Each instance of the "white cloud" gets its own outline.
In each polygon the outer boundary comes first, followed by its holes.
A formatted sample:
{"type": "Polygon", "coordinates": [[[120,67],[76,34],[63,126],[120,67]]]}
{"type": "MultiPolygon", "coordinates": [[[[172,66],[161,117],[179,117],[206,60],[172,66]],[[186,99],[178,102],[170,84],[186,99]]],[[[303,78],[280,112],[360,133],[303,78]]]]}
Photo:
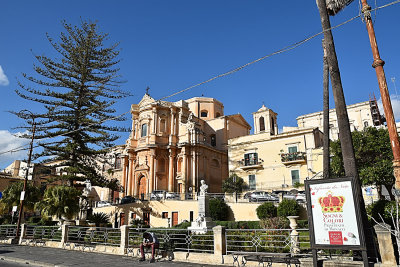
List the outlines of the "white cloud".
{"type": "Polygon", "coordinates": [[[27,146],[24,147],[25,149],[19,151],[3,153],[4,152],[15,149],[28,144],[30,140],[26,139],[17,137],[23,135],[20,132],[16,133],[12,133],[6,130],[0,130],[0,169],[3,169],[9,165],[15,160],[20,159],[27,159],[27,146]]]}
{"type": "Polygon", "coordinates": [[[0,86],[5,86],[9,85],[9,81],[2,68],[0,64],[0,86]]]}
{"type": "MultiPolygon", "coordinates": [[[[395,117],[395,121],[398,122],[400,121],[400,96],[396,95],[391,95],[390,98],[391,98],[391,102],[394,116],[395,117]]],[[[384,111],[381,97],[377,102],[378,102],[378,104],[379,110],[381,115],[384,115],[384,111]]]]}

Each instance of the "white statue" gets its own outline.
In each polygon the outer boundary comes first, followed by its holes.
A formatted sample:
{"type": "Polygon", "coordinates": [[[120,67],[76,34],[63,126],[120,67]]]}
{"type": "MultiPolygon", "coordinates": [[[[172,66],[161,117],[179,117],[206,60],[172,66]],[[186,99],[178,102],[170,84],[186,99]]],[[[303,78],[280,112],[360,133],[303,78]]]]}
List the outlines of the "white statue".
{"type": "Polygon", "coordinates": [[[92,187],[91,183],[89,179],[86,179],[85,182],[85,188],[83,190],[83,194],[84,196],[88,196],[90,193],[92,189],[92,187]]]}
{"type": "Polygon", "coordinates": [[[206,185],[204,180],[201,180],[200,193],[201,196],[205,196],[207,193],[208,187],[207,183],[206,185]]]}

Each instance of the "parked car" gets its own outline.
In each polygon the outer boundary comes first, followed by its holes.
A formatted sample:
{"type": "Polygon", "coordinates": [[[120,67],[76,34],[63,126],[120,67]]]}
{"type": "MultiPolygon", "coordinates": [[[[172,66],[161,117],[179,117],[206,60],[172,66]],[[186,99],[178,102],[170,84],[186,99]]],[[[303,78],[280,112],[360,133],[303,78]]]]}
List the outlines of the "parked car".
{"type": "Polygon", "coordinates": [[[97,207],[102,207],[111,206],[111,203],[107,201],[98,201],[97,203],[97,207]]]}
{"type": "Polygon", "coordinates": [[[252,192],[249,197],[249,201],[252,202],[270,201],[277,201],[279,200],[277,197],[273,196],[269,193],[264,191],[254,191],[256,192],[252,192]]]}
{"type": "Polygon", "coordinates": [[[135,202],[135,198],[131,196],[127,195],[129,196],[124,196],[121,200],[120,204],[126,204],[133,203],[135,202]]]}
{"type": "Polygon", "coordinates": [[[302,203],[306,202],[306,200],[305,191],[299,191],[295,189],[294,189],[290,191],[289,191],[285,194],[284,194],[283,198],[286,199],[290,199],[295,200],[300,203],[302,203]]]}
{"type": "Polygon", "coordinates": [[[150,198],[152,200],[159,200],[164,198],[164,195],[166,199],[177,199],[179,198],[179,194],[174,192],[167,192],[164,190],[155,190],[151,193],[150,198]]]}

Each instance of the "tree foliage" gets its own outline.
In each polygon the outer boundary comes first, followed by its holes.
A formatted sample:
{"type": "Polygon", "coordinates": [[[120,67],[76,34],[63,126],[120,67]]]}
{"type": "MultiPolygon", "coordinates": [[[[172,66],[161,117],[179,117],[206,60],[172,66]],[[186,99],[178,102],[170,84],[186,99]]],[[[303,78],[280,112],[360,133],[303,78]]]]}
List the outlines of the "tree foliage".
{"type": "MultiPolygon", "coordinates": [[[[123,128],[107,125],[108,120],[123,120],[122,116],[115,119],[115,109],[112,107],[118,99],[129,95],[119,89],[120,82],[117,68],[119,51],[118,44],[107,45],[108,35],[98,31],[96,23],[82,21],[79,26],[72,26],[64,21],[62,24],[65,31],[61,32],[60,40],[56,41],[47,34],[48,40],[59,57],[52,58],[42,55],[34,55],[36,62],[33,69],[35,74],[31,76],[23,72],[23,81],[18,81],[19,87],[15,92],[22,98],[38,103],[43,107],[41,112],[33,114],[37,125],[35,139],[43,140],[40,144],[43,150],[34,157],[50,156],[52,160],[60,160],[60,165],[65,166],[64,173],[60,178],[70,181],[90,179],[93,185],[104,183],[104,177],[100,176],[95,157],[105,153],[105,149],[111,147],[118,136],[112,133],[123,128]]],[[[23,119],[29,119],[26,115],[20,112],[11,112],[23,119]]],[[[22,129],[30,129],[31,125],[27,123],[22,129]]]]}
{"type": "MultiPolygon", "coordinates": [[[[1,201],[7,209],[11,209],[14,206],[20,206],[20,196],[23,189],[23,182],[17,182],[11,184],[7,187],[3,193],[3,197],[1,201]]],[[[39,201],[41,196],[40,189],[35,186],[30,182],[27,182],[25,198],[24,199],[24,204],[25,210],[33,211],[35,203],[39,201]]]]}
{"type": "Polygon", "coordinates": [[[236,193],[234,192],[240,193],[242,192],[245,184],[243,179],[235,174],[233,174],[223,181],[222,186],[222,191],[226,193],[236,193]]]}
{"type": "MultiPolygon", "coordinates": [[[[395,181],[392,164],[393,156],[388,131],[383,128],[377,129],[373,127],[369,127],[361,131],[356,131],[352,132],[353,143],[357,167],[362,186],[373,185],[377,186],[380,195],[380,186],[383,185],[387,188],[390,194],[395,181]]],[[[340,140],[331,142],[331,153],[333,156],[331,160],[331,175],[338,177],[344,176],[344,171],[343,160],[341,150],[340,140]]]]}
{"type": "Polygon", "coordinates": [[[223,221],[227,220],[228,216],[229,208],[227,204],[222,200],[217,198],[213,198],[209,200],[209,209],[210,217],[215,221],[223,221]]]}
{"type": "Polygon", "coordinates": [[[95,213],[89,216],[88,217],[89,222],[95,223],[96,227],[98,227],[102,225],[103,224],[107,225],[106,224],[110,223],[110,216],[108,214],[101,212],[97,213],[95,213]]]}
{"type": "Polygon", "coordinates": [[[283,199],[279,204],[277,210],[277,215],[280,217],[294,216],[298,216],[300,212],[300,206],[295,200],[289,199],[283,199]]]}
{"type": "Polygon", "coordinates": [[[52,187],[48,187],[45,192],[42,200],[35,204],[35,208],[41,212],[42,216],[55,216],[60,219],[63,217],[70,219],[79,212],[79,196],[82,194],[79,190],[73,187],[65,186],[56,186],[52,187]]]}
{"type": "Polygon", "coordinates": [[[268,202],[266,202],[257,207],[256,211],[259,219],[263,219],[275,217],[277,216],[277,207],[273,204],[275,203],[268,202]]]}

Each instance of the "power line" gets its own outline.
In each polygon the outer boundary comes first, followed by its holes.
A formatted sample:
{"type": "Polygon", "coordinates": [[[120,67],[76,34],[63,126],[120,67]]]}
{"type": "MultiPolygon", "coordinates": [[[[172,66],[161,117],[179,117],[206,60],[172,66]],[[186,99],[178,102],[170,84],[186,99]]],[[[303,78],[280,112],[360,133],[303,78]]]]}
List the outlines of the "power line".
{"type": "MultiPolygon", "coordinates": [[[[270,57],[276,55],[292,50],[305,43],[313,39],[327,31],[335,29],[340,27],[362,16],[361,12],[360,14],[349,19],[344,22],[339,24],[324,31],[322,31],[309,37],[297,42],[287,46],[274,52],[264,56],[240,66],[229,71],[212,77],[202,82],[198,83],[176,92],[156,100],[148,105],[155,103],[182,93],[199,86],[210,82],[216,79],[226,76],[230,75],[243,69],[247,67],[270,57]]],[[[89,125],[76,130],[74,130],[61,134],[54,136],[40,139],[40,141],[67,135],[79,131],[84,130],[89,127],[95,125],[103,123],[107,121],[114,120],[123,116],[129,113],[131,111],[128,111],[117,116],[106,119],[89,125]]],[[[384,8],[400,3],[400,0],[397,0],[382,6],[370,10],[375,11],[384,8]]],[[[28,145],[24,145],[7,151],[0,152],[0,155],[7,153],[17,152],[25,149],[18,149],[28,145]]],[[[39,142],[38,140],[38,144],[36,147],[40,146],[39,142]]]]}

